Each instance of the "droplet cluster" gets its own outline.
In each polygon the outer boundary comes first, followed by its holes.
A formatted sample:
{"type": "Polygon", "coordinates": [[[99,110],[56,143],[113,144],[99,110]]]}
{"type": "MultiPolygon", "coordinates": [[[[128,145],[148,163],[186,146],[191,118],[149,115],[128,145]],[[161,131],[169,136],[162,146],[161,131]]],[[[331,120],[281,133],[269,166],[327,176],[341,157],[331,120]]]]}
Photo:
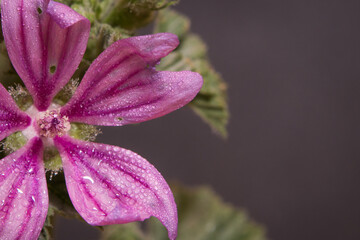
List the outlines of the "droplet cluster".
{"type": "Polygon", "coordinates": [[[144,158],[129,150],[113,146],[75,140],[68,137],[55,138],[55,143],[62,154],[63,164],[69,194],[75,207],[82,217],[88,222],[95,225],[122,223],[146,219],[151,216],[157,217],[170,231],[176,228],[176,207],[169,187],[159,172],[149,163],[144,158]]]}
{"type": "Polygon", "coordinates": [[[42,141],[38,138],[34,138],[25,146],[20,150],[9,155],[0,161],[0,180],[1,184],[0,201],[0,239],[34,239],[34,232],[40,232],[47,213],[48,205],[48,198],[46,185],[46,181],[44,177],[44,168],[42,162],[40,161],[39,154],[42,148],[42,141]]]}

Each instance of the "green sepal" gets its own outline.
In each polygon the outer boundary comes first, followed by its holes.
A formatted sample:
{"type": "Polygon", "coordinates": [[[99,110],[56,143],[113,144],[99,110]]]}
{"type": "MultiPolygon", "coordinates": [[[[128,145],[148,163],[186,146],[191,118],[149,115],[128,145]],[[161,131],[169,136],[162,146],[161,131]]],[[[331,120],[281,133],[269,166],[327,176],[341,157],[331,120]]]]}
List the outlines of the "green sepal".
{"type": "Polygon", "coordinates": [[[206,45],[200,37],[190,32],[190,22],[185,16],[180,14],[173,10],[166,9],[166,10],[161,11],[155,25],[155,32],[171,32],[178,35],[180,39],[180,45],[176,50],[163,59],[157,68],[158,70],[167,71],[179,71],[188,70],[200,73],[204,79],[204,83],[200,92],[196,97],[189,105],[213,130],[225,138],[227,137],[227,129],[226,129],[229,117],[229,112],[227,98],[227,86],[221,75],[214,70],[208,59],[206,45]]]}
{"type": "Polygon", "coordinates": [[[45,146],[43,155],[44,165],[45,169],[48,170],[55,172],[60,171],[62,168],[62,161],[59,153],[56,147],[52,146],[53,147],[46,147],[45,146]]]}
{"type": "Polygon", "coordinates": [[[54,97],[53,102],[61,106],[64,106],[71,98],[75,92],[79,84],[79,80],[77,79],[72,79],[57,93],[58,94],[54,97]]]}
{"type": "MultiPolygon", "coordinates": [[[[172,188],[178,208],[179,223],[178,228],[178,235],[177,240],[186,240],[190,239],[195,240],[264,240],[266,239],[263,227],[253,222],[244,211],[225,203],[208,187],[188,188],[178,184],[173,184],[172,188]]],[[[102,240],[121,240],[125,239],[142,240],[149,240],[153,239],[160,240],[168,240],[166,228],[156,219],[152,218],[145,221],[143,226],[138,223],[134,223],[119,225],[114,225],[106,227],[102,235],[102,240]]]]}
{"type": "Polygon", "coordinates": [[[22,147],[27,143],[27,138],[21,133],[23,132],[16,132],[5,138],[2,143],[5,154],[7,155],[13,152],[14,152],[22,147]]]}
{"type": "Polygon", "coordinates": [[[71,123],[71,128],[69,134],[72,137],[76,139],[87,141],[95,141],[96,136],[101,133],[101,130],[95,126],[94,125],[90,125],[83,123],[71,123]]]}
{"type": "Polygon", "coordinates": [[[19,84],[15,84],[14,86],[8,86],[8,91],[17,105],[22,111],[26,111],[29,107],[33,105],[33,100],[31,95],[26,88],[19,84]]]}
{"type": "MultiPolygon", "coordinates": [[[[71,128],[69,134],[72,137],[80,140],[89,141],[94,141],[96,137],[102,131],[95,126],[81,123],[71,123],[71,128]]],[[[16,132],[5,138],[1,143],[1,149],[4,153],[2,157],[16,151],[22,147],[27,143],[27,138],[20,132],[16,132]]],[[[52,146],[50,147],[45,147],[43,155],[44,165],[46,170],[52,172],[59,172],[62,168],[62,163],[60,155],[56,147],[52,146]]]]}

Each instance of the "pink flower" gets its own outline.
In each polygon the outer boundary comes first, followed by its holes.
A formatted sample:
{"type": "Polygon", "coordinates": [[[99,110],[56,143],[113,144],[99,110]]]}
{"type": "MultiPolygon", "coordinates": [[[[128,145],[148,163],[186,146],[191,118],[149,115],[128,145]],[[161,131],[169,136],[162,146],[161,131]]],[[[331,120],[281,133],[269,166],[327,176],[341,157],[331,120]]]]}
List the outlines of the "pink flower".
{"type": "Polygon", "coordinates": [[[84,54],[90,29],[90,21],[63,4],[47,0],[1,0],[1,12],[3,32],[8,52],[13,65],[33,97],[34,105],[24,113],[18,108],[4,87],[0,83],[0,140],[17,131],[21,131],[29,139],[25,146],[0,161],[0,239],[37,239],[44,223],[48,208],[48,197],[43,159],[43,148],[49,146],[56,146],[61,155],[67,188],[74,207],[88,224],[101,225],[123,223],[141,220],[154,216],[158,218],[168,230],[170,239],[175,239],[177,234],[177,210],[171,190],[159,172],[142,157],[131,151],[118,147],[73,139],[68,134],[71,122],[79,122],[96,125],[117,126],[141,122],[162,116],[183,106],[193,99],[201,88],[202,79],[199,74],[187,71],[179,72],[156,72],[154,65],[178,46],[178,39],[174,34],[166,33],[135,37],[118,41],[109,47],[92,63],[71,100],[63,107],[52,103],[53,98],[69,80],[78,66],[84,54]]]}

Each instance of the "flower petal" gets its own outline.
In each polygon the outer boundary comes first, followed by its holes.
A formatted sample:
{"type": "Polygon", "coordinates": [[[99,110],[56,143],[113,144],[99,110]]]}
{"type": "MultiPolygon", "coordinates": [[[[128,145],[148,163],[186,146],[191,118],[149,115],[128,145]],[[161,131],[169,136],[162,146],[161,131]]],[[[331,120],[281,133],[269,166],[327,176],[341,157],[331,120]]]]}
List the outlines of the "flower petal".
{"type": "Polygon", "coordinates": [[[141,220],[154,216],[158,218],[168,230],[170,239],[175,239],[177,232],[177,212],[176,207],[172,193],[166,182],[158,171],[142,157],[128,150],[113,146],[82,141],[73,139],[69,137],[56,137],[55,144],[58,148],[62,158],[67,188],[71,199],[74,206],[79,213],[89,224],[96,225],[102,225],[124,223],[141,220]]]}
{"type": "Polygon", "coordinates": [[[68,104],[62,108],[62,114],[68,116],[71,121],[83,122],[96,125],[106,125],[119,126],[127,124],[142,122],[162,116],[183,106],[192,100],[199,91],[202,85],[202,77],[197,73],[188,71],[178,72],[157,72],[154,66],[163,57],[169,54],[179,44],[176,35],[169,33],[161,33],[152,35],[134,37],[117,41],[102,53],[92,64],[88,70],[75,94],[68,104]]]}
{"type": "Polygon", "coordinates": [[[30,117],[19,109],[9,94],[4,87],[0,83],[0,140],[17,131],[25,129],[26,127],[30,125],[31,121],[30,117]]]}
{"type": "Polygon", "coordinates": [[[33,138],[22,148],[1,160],[0,161],[0,239],[21,239],[26,240],[37,239],[40,233],[47,215],[48,207],[48,197],[43,163],[42,158],[42,141],[38,138],[33,138]]]}
{"type": "Polygon", "coordinates": [[[41,111],[46,110],[50,104],[52,99],[56,94],[69,80],[78,66],[84,54],[90,29],[90,22],[70,8],[60,3],[47,0],[1,0],[1,12],[3,32],[8,53],[14,67],[33,97],[35,106],[41,111]]]}

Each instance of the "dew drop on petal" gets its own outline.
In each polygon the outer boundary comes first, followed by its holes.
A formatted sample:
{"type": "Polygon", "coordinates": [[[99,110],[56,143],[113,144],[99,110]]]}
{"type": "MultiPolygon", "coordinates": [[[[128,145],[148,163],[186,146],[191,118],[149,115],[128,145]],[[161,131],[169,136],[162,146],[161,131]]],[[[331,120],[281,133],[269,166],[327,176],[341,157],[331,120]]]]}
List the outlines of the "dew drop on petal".
{"type": "Polygon", "coordinates": [[[92,178],[89,176],[84,176],[81,178],[88,180],[93,184],[94,184],[94,182],[93,178],[92,178]]]}

